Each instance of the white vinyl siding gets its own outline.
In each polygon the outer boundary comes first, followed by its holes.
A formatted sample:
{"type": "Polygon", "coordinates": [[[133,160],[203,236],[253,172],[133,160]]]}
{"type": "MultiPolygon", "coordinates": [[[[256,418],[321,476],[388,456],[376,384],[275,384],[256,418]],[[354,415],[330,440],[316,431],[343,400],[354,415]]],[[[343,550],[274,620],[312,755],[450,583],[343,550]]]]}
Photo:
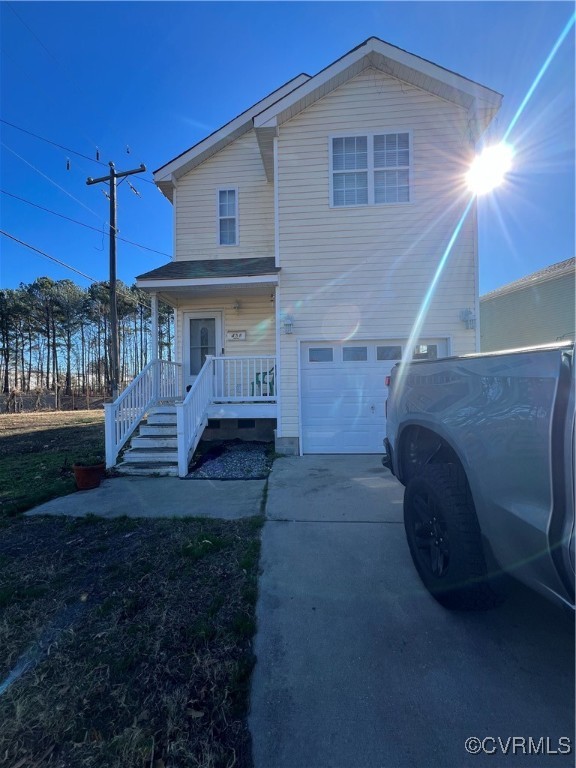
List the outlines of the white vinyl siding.
{"type": "Polygon", "coordinates": [[[211,258],[274,257],[274,207],[273,186],[266,178],[255,134],[250,131],[191,171],[179,180],[175,206],[175,260],[207,259],[211,258]],[[238,239],[234,249],[219,243],[218,191],[237,187],[238,239]]]}
{"type": "MultiPolygon", "coordinates": [[[[239,310],[233,308],[238,300],[229,292],[208,297],[199,297],[194,300],[182,300],[176,314],[176,338],[182,340],[186,337],[183,321],[185,312],[190,312],[200,317],[205,314],[207,317],[216,312],[222,312],[222,347],[216,350],[216,355],[220,357],[223,348],[225,356],[276,355],[275,308],[269,294],[253,295],[242,295],[239,310]],[[227,331],[246,330],[246,337],[241,340],[228,340],[226,337],[227,331]]],[[[183,344],[176,344],[177,357],[176,362],[182,362],[183,344]]]]}
{"type": "Polygon", "coordinates": [[[220,245],[234,246],[238,244],[238,193],[235,187],[230,189],[219,189],[218,194],[217,206],[218,214],[218,237],[220,245]]]}
{"type": "MultiPolygon", "coordinates": [[[[462,179],[472,152],[467,110],[371,68],[348,81],[280,127],[278,141],[278,198],[280,227],[281,311],[294,315],[294,334],[281,336],[282,437],[300,436],[299,366],[298,341],[346,339],[346,346],[362,346],[358,339],[408,339],[424,297],[464,207],[462,179]],[[331,138],[409,133],[411,178],[410,204],[334,207],[328,195],[332,175],[331,138]]],[[[446,267],[439,278],[421,333],[426,339],[450,338],[448,353],[459,354],[475,351],[476,334],[460,321],[461,309],[475,306],[477,294],[475,237],[476,228],[474,211],[461,229],[446,267]]],[[[398,349],[381,350],[381,361],[392,361],[398,349]]]]}
{"type": "Polygon", "coordinates": [[[396,132],[353,136],[331,136],[331,204],[335,207],[398,203],[410,203],[410,132],[396,132]]]}

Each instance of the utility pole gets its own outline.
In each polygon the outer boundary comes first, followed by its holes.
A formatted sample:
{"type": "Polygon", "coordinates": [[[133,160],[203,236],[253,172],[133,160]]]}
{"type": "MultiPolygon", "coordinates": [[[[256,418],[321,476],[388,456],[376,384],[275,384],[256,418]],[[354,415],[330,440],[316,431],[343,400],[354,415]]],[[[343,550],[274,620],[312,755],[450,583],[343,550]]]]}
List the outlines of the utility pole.
{"type": "Polygon", "coordinates": [[[116,183],[117,179],[146,171],[146,166],[142,163],[138,169],[121,172],[116,172],[114,163],[109,161],[110,171],[109,175],[95,179],[88,177],[86,184],[91,185],[103,182],[107,182],[109,186],[110,214],[109,219],[109,245],[110,277],[109,281],[110,287],[110,316],[111,350],[111,393],[113,402],[118,398],[119,370],[119,346],[117,312],[116,285],[117,281],[116,274],[116,246],[117,224],[116,183]]]}

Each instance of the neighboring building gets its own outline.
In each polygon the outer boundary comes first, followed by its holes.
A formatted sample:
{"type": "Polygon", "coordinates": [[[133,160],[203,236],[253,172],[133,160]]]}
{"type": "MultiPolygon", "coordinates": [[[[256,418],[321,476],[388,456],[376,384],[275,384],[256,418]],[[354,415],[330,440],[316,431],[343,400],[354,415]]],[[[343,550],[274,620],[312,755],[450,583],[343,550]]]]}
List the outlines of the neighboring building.
{"type": "Polygon", "coordinates": [[[474,212],[466,219],[427,306],[419,334],[407,343],[440,261],[468,201],[463,178],[475,151],[475,144],[498,111],[502,96],[488,88],[373,37],[312,77],[303,73],[155,172],[155,182],[174,206],[174,261],[137,277],[137,286],[152,293],[153,312],[158,297],[175,308],[177,335],[177,391],[195,385],[184,406],[177,406],[179,423],[188,418],[183,444],[196,441],[208,417],[214,427],[267,418],[275,425],[277,451],[297,453],[379,453],[385,433],[385,377],[401,355],[422,357],[470,352],[477,348],[477,333],[469,319],[478,309],[477,231],[474,212]]]}
{"type": "Polygon", "coordinates": [[[480,317],[481,351],[491,351],[540,344],[575,338],[575,302],[576,294],[575,271],[575,259],[571,258],[552,265],[488,293],[480,297],[480,317]]]}

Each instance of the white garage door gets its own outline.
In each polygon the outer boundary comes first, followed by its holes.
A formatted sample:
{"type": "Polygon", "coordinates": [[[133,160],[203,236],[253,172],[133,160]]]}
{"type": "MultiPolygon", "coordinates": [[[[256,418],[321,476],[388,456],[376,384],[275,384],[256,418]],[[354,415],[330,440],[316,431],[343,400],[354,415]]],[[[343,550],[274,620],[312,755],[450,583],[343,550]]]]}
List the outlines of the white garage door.
{"type": "MultiPolygon", "coordinates": [[[[301,376],[302,445],[303,453],[382,453],[386,427],[385,420],[385,401],[387,394],[385,379],[401,356],[404,345],[402,340],[356,340],[348,342],[329,342],[307,343],[302,345],[301,376]]],[[[432,339],[420,344],[413,352],[414,358],[429,358],[446,355],[446,340],[432,339]]]]}

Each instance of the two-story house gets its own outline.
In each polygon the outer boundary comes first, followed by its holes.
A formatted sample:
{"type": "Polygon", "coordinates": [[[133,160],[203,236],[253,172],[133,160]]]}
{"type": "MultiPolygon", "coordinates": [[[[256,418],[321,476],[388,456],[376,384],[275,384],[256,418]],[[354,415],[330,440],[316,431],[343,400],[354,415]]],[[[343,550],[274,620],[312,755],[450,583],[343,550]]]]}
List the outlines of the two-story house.
{"type": "MultiPolygon", "coordinates": [[[[154,361],[108,413],[108,464],[114,464],[118,450],[147,410],[165,402],[164,420],[172,423],[172,439],[147,462],[173,462],[177,445],[181,477],[206,424],[251,426],[259,420],[274,427],[277,451],[287,453],[374,453],[384,450],[386,376],[401,357],[427,357],[471,352],[479,347],[476,325],[470,320],[478,310],[478,263],[475,207],[457,228],[470,197],[464,179],[478,140],[500,107],[501,95],[464,77],[373,37],[314,75],[301,74],[156,171],[155,181],[174,209],[174,260],[137,278],[137,285],[151,294],[154,317],[158,298],[174,307],[176,319],[176,365],[154,361]]],[[[134,438],[129,458],[136,463],[146,444],[134,438]]]]}

